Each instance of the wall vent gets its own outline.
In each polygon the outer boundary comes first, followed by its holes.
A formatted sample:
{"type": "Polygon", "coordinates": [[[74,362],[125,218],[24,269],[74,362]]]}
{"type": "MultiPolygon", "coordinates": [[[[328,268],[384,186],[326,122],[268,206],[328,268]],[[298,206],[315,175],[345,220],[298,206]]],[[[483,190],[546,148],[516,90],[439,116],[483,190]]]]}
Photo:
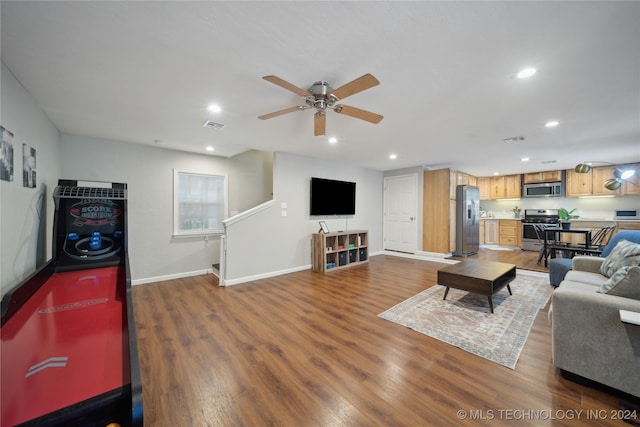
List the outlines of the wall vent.
{"type": "Polygon", "coordinates": [[[220,123],[214,122],[210,120],[208,120],[204,122],[203,127],[212,128],[210,129],[219,130],[224,129],[225,125],[220,123]]]}
{"type": "Polygon", "coordinates": [[[503,141],[506,143],[511,143],[523,141],[525,140],[525,137],[523,136],[517,136],[513,137],[505,138],[503,141]]]}

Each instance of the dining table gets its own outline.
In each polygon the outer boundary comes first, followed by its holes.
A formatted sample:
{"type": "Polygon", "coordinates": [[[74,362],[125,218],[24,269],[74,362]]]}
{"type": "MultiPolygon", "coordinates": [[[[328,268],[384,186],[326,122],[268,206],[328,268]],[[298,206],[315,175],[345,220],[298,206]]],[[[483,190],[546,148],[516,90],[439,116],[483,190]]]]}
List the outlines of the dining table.
{"type": "MultiPolygon", "coordinates": [[[[569,234],[583,234],[585,238],[584,246],[580,246],[580,248],[589,251],[591,246],[591,238],[592,230],[589,228],[545,228],[543,235],[543,242],[544,264],[546,268],[548,266],[549,240],[549,236],[552,233],[554,243],[560,241],[560,234],[566,233],[569,234]]],[[[577,247],[568,244],[561,247],[552,247],[552,251],[555,252],[555,249],[576,249],[577,247]]],[[[552,257],[553,258],[555,254],[553,252],[552,257]]]]}

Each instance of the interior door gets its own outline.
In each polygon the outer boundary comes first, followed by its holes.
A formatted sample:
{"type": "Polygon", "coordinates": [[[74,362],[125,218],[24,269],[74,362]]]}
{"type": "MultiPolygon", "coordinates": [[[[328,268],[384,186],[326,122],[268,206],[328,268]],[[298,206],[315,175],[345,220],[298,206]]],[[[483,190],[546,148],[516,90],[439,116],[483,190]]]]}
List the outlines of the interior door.
{"type": "Polygon", "coordinates": [[[384,220],[383,227],[384,249],[403,252],[415,253],[417,246],[418,223],[417,218],[417,191],[418,179],[416,174],[390,177],[384,178],[384,220]]]}

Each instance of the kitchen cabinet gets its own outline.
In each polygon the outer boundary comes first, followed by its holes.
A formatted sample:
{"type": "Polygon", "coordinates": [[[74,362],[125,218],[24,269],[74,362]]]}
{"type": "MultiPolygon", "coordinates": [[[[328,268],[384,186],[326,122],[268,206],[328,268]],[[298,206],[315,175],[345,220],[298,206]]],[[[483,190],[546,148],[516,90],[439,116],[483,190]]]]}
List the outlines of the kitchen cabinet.
{"type": "Polygon", "coordinates": [[[640,221],[634,221],[626,220],[624,221],[617,221],[616,223],[617,229],[616,227],[616,232],[618,232],[622,230],[640,230],[640,221]]]}
{"type": "Polygon", "coordinates": [[[477,179],[477,185],[479,188],[480,196],[480,200],[490,200],[491,198],[491,178],[487,177],[482,177],[477,179]]]}
{"type": "Polygon", "coordinates": [[[523,177],[523,183],[526,184],[536,183],[555,182],[561,181],[562,177],[562,171],[558,170],[553,171],[545,171],[541,172],[525,173],[523,177]]]}
{"type": "Polygon", "coordinates": [[[456,198],[456,191],[458,185],[469,185],[478,186],[478,179],[475,177],[470,175],[463,172],[451,170],[450,173],[450,199],[455,200],[456,198]]]}
{"type": "Polygon", "coordinates": [[[490,177],[490,199],[519,198],[521,197],[521,175],[507,175],[505,176],[490,177]]]}
{"type": "Polygon", "coordinates": [[[437,170],[429,170],[423,173],[423,251],[427,252],[442,253],[447,253],[455,250],[455,219],[455,207],[452,214],[451,191],[450,187],[452,175],[450,169],[441,169],[437,170]]]}
{"type": "Polygon", "coordinates": [[[499,220],[484,220],[485,224],[485,230],[484,234],[485,244],[499,244],[499,220]]]}
{"type": "Polygon", "coordinates": [[[457,185],[473,185],[477,183],[477,179],[465,173],[449,169],[428,170],[423,173],[423,239],[422,250],[426,252],[447,253],[455,251],[456,239],[456,193],[457,185]]]}
{"type": "Polygon", "coordinates": [[[624,180],[620,189],[616,190],[609,190],[604,187],[604,181],[614,177],[616,166],[608,166],[594,167],[587,173],[577,173],[572,169],[566,170],[566,197],[593,196],[611,195],[615,196],[624,195],[640,195],[640,188],[632,184],[640,185],[640,177],[637,175],[640,170],[640,164],[631,165],[636,169],[637,173],[628,180],[624,180]]]}
{"type": "Polygon", "coordinates": [[[518,247],[521,246],[521,221],[517,220],[509,220],[501,219],[498,221],[499,233],[499,244],[502,245],[514,246],[518,247]]]}
{"type": "Polygon", "coordinates": [[[566,197],[575,197],[592,195],[593,187],[593,182],[592,177],[593,173],[593,169],[587,173],[577,173],[572,169],[566,170],[566,197]]]}
{"type": "Polygon", "coordinates": [[[610,190],[604,187],[604,183],[605,181],[614,177],[615,166],[606,166],[602,167],[592,168],[592,180],[593,186],[592,191],[592,195],[622,195],[622,187],[617,190],[610,190]]]}
{"type": "Polygon", "coordinates": [[[486,225],[485,227],[486,221],[487,220],[480,220],[479,225],[479,234],[480,232],[479,239],[479,244],[482,245],[486,243],[485,235],[486,225]]]}
{"type": "Polygon", "coordinates": [[[509,175],[505,176],[505,198],[521,198],[521,175],[517,175],[509,175]]]}

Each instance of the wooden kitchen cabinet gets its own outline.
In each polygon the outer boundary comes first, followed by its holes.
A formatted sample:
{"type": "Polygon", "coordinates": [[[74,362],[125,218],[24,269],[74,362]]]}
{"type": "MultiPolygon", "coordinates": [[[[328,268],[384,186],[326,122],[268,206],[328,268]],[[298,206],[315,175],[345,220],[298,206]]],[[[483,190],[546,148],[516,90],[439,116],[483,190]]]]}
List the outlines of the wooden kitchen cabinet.
{"type": "MultiPolygon", "coordinates": [[[[451,202],[451,181],[452,175],[450,169],[440,169],[424,171],[423,192],[423,251],[427,252],[442,253],[448,253],[455,249],[451,247],[451,242],[455,242],[455,220],[452,221],[451,202]]],[[[455,209],[453,209],[453,218],[455,218],[455,209]]]]}
{"type": "Polygon", "coordinates": [[[508,175],[504,176],[490,177],[490,199],[519,198],[521,197],[521,180],[520,175],[508,175]]]}
{"type": "Polygon", "coordinates": [[[478,178],[460,171],[456,171],[450,170],[450,199],[456,200],[456,191],[458,185],[470,185],[477,186],[478,178]]]}
{"type": "Polygon", "coordinates": [[[604,182],[608,179],[613,179],[616,166],[608,166],[594,167],[587,173],[577,173],[572,169],[566,170],[566,197],[592,196],[613,195],[613,196],[626,195],[640,195],[640,187],[634,186],[632,182],[640,185],[640,177],[636,175],[640,170],[640,164],[633,164],[637,172],[629,181],[624,180],[620,189],[616,190],[609,190],[604,187],[604,182]]]}
{"type": "Polygon", "coordinates": [[[447,253],[455,251],[456,241],[456,193],[457,185],[473,185],[476,179],[470,175],[449,169],[428,170],[423,173],[423,239],[422,250],[426,252],[447,253]]]}
{"type": "Polygon", "coordinates": [[[482,177],[477,179],[477,185],[479,188],[480,196],[480,200],[490,200],[491,198],[491,179],[488,177],[482,177]]]}
{"type": "Polygon", "coordinates": [[[521,175],[506,175],[505,178],[505,198],[521,198],[521,175]]]}
{"type": "Polygon", "coordinates": [[[593,173],[593,169],[587,173],[577,173],[572,169],[566,170],[566,197],[575,197],[592,195],[593,187],[593,182],[592,177],[593,173]]]}
{"type": "Polygon", "coordinates": [[[479,244],[482,245],[486,243],[485,235],[486,225],[486,220],[480,220],[479,223],[479,244]]]}
{"type": "Polygon", "coordinates": [[[561,181],[562,177],[562,171],[558,170],[553,171],[545,171],[541,172],[525,173],[523,179],[524,184],[538,183],[551,182],[556,182],[561,181]]]}
{"type": "Polygon", "coordinates": [[[498,221],[499,225],[499,244],[502,245],[514,246],[518,247],[521,246],[521,221],[517,220],[504,220],[502,219],[498,221]]]}
{"type": "Polygon", "coordinates": [[[615,166],[606,166],[600,167],[592,168],[592,195],[622,195],[622,187],[617,190],[609,190],[604,187],[604,182],[608,179],[610,179],[614,177],[615,166]]]}
{"type": "Polygon", "coordinates": [[[490,199],[499,199],[505,197],[505,176],[496,176],[490,178],[490,199]]]}
{"type": "Polygon", "coordinates": [[[485,240],[485,244],[499,244],[499,220],[485,220],[485,231],[484,236],[485,240]]]}

